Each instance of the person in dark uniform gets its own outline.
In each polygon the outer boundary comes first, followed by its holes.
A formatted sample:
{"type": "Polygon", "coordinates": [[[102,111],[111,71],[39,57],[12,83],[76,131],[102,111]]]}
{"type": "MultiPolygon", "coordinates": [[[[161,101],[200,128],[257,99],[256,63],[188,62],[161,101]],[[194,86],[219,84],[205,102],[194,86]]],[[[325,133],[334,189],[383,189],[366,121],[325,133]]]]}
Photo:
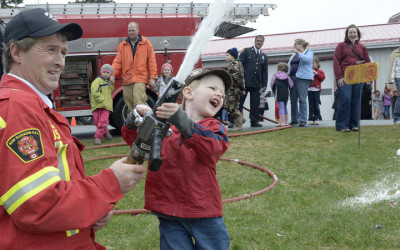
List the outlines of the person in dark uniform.
{"type": "Polygon", "coordinates": [[[263,93],[267,88],[268,70],[268,62],[267,55],[261,52],[261,48],[264,43],[264,37],[261,35],[256,36],[254,46],[244,49],[240,55],[239,58],[242,63],[244,68],[245,88],[245,95],[242,95],[240,99],[240,105],[239,109],[242,111],[244,103],[248,93],[250,93],[250,117],[251,127],[263,127],[259,122],[259,116],[258,109],[260,101],[260,90],[261,88],[263,93]]]}

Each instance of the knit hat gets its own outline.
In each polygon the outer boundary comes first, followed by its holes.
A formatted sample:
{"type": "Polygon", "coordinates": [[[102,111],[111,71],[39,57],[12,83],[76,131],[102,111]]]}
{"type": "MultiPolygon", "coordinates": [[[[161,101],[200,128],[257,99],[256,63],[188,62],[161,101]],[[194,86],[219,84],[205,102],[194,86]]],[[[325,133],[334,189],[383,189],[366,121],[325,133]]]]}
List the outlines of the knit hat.
{"type": "Polygon", "coordinates": [[[172,65],[168,63],[164,63],[161,68],[161,74],[162,74],[165,68],[166,67],[170,68],[171,72],[171,76],[173,73],[173,69],[172,65]]]}
{"type": "Polygon", "coordinates": [[[226,51],[226,53],[228,53],[234,57],[236,60],[238,56],[238,52],[237,48],[233,47],[235,48],[232,48],[226,51]]]}
{"type": "Polygon", "coordinates": [[[101,72],[105,71],[106,72],[111,73],[109,74],[113,74],[114,70],[114,68],[109,64],[103,64],[101,68],[101,72]]]}

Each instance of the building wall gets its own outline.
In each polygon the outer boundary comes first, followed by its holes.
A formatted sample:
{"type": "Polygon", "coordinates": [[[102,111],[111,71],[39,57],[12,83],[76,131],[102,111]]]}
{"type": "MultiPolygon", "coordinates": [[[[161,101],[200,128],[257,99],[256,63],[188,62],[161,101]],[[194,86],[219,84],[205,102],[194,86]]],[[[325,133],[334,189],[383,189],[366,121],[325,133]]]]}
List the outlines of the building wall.
{"type": "MultiPolygon", "coordinates": [[[[332,120],[334,110],[331,108],[334,100],[334,84],[335,82],[333,70],[333,50],[326,52],[315,52],[315,56],[320,57],[320,65],[326,76],[325,80],[322,84],[321,101],[321,105],[320,107],[323,120],[332,120]]],[[[379,71],[378,78],[374,84],[373,89],[377,89],[382,92],[388,79],[388,67],[390,56],[395,47],[389,47],[387,48],[368,48],[369,55],[373,61],[379,63],[379,71]]],[[[268,55],[269,62],[268,71],[268,90],[271,90],[269,83],[274,73],[276,72],[277,64],[282,61],[287,62],[290,56],[288,53],[283,53],[279,55],[268,55]]],[[[226,62],[224,57],[216,57],[214,58],[208,58],[202,61],[202,65],[206,68],[227,67],[228,63],[226,62]]],[[[267,97],[270,110],[266,111],[265,116],[271,119],[274,118],[274,97],[267,97]]],[[[249,107],[249,98],[246,98],[245,107],[249,107]]],[[[287,107],[290,115],[290,100],[287,107]]],[[[244,117],[247,119],[248,115],[246,111],[244,117]]]]}

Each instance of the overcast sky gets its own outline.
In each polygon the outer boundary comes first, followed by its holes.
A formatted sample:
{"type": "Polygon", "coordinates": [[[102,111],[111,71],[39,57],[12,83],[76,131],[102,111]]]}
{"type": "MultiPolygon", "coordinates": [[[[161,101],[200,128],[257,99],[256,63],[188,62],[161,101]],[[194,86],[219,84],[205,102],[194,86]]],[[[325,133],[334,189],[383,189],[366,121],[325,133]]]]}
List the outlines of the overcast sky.
{"type": "Polygon", "coordinates": [[[308,0],[279,0],[269,1],[270,3],[274,3],[278,5],[277,9],[269,11],[270,15],[266,17],[261,16],[256,23],[249,24],[248,26],[258,29],[257,33],[265,35],[272,34],[312,30],[335,28],[345,27],[353,23],[359,26],[364,25],[382,24],[386,23],[390,17],[400,12],[400,0],[308,0]]]}
{"type": "MultiPolygon", "coordinates": [[[[388,19],[393,15],[400,12],[400,0],[240,0],[234,1],[239,3],[272,4],[276,4],[279,6],[274,10],[269,10],[270,16],[260,16],[256,23],[251,23],[247,25],[258,30],[249,35],[263,34],[263,35],[301,31],[324,29],[345,27],[353,23],[359,26],[364,25],[380,24],[387,23],[388,19]]],[[[214,2],[211,0],[123,0],[116,0],[116,2],[139,2],[143,3],[152,2],[172,3],[183,2],[214,2]]],[[[24,0],[25,4],[45,3],[45,0],[24,0]]],[[[49,3],[67,3],[69,0],[48,0],[49,3]]]]}

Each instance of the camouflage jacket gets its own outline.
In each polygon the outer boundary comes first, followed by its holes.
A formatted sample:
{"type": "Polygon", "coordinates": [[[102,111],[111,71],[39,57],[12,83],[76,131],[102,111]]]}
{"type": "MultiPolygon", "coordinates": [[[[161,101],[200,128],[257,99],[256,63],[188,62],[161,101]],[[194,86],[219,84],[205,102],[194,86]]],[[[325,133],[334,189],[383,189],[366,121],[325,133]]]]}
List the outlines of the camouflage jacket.
{"type": "Polygon", "coordinates": [[[244,91],[245,89],[244,71],[242,63],[238,60],[233,60],[228,67],[228,71],[232,78],[233,82],[231,88],[239,89],[240,91],[244,91]]]}

